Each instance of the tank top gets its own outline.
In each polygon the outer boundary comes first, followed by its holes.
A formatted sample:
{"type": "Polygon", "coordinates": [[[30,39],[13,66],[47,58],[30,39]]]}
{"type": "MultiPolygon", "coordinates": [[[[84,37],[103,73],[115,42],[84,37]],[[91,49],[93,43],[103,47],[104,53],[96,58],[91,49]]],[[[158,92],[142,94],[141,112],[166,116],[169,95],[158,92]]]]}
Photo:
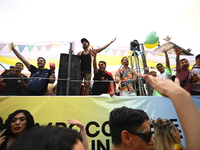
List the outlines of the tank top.
{"type": "Polygon", "coordinates": [[[85,51],[83,51],[81,54],[81,72],[86,73],[91,73],[91,55],[89,53],[85,55],[84,54],[83,52],[85,51]]]}

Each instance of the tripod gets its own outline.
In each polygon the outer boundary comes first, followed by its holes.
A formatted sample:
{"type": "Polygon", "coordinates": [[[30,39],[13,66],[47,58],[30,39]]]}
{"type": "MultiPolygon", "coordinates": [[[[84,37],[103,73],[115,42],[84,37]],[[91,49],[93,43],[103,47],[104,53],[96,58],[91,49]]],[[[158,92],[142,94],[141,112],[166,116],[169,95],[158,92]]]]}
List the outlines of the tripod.
{"type": "MultiPolygon", "coordinates": [[[[136,70],[137,73],[141,73],[141,67],[139,66],[142,66],[144,71],[144,74],[148,74],[148,71],[144,69],[146,68],[144,67],[147,67],[145,54],[144,52],[144,48],[143,44],[140,44],[136,41],[138,40],[133,40],[135,41],[131,42],[131,49],[133,52],[131,57],[130,55],[131,65],[132,69],[135,70],[136,70]],[[140,61],[138,55],[139,57],[139,52],[141,55],[142,62],[140,61]],[[134,67],[135,65],[135,68],[134,67]]],[[[138,85],[139,96],[146,96],[146,93],[144,87],[144,83],[145,83],[143,78],[138,78],[138,85]]],[[[147,92],[150,97],[151,94],[151,89],[149,84],[147,82],[146,84],[147,92]]],[[[136,91],[137,89],[137,83],[135,84],[134,84],[136,91]]]]}

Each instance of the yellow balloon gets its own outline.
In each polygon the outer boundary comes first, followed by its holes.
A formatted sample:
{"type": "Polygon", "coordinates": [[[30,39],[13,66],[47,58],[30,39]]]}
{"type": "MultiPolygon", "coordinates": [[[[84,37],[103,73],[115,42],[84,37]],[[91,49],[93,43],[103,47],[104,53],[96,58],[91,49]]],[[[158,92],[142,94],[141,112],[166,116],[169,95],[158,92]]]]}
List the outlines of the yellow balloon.
{"type": "Polygon", "coordinates": [[[144,44],[146,48],[150,49],[156,47],[158,44],[158,42],[154,43],[156,44],[145,44],[147,43],[144,44]]]}

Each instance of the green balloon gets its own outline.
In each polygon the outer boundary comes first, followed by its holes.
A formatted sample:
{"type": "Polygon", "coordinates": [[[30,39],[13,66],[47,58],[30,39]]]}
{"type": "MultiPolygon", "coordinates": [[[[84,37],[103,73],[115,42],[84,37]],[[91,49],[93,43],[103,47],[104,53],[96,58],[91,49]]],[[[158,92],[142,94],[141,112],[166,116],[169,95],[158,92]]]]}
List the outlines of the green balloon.
{"type": "Polygon", "coordinates": [[[149,44],[155,44],[157,41],[158,43],[159,37],[157,36],[155,31],[153,31],[148,34],[144,43],[149,44]]]}

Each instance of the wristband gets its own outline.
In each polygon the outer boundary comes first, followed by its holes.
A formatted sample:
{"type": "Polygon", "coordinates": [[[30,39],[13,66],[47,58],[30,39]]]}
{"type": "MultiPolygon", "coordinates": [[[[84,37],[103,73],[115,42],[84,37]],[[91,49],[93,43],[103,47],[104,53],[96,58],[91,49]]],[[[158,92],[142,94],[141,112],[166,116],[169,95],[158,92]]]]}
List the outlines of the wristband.
{"type": "Polygon", "coordinates": [[[85,130],[86,127],[82,127],[84,128],[81,128],[81,130],[85,130]]]}

